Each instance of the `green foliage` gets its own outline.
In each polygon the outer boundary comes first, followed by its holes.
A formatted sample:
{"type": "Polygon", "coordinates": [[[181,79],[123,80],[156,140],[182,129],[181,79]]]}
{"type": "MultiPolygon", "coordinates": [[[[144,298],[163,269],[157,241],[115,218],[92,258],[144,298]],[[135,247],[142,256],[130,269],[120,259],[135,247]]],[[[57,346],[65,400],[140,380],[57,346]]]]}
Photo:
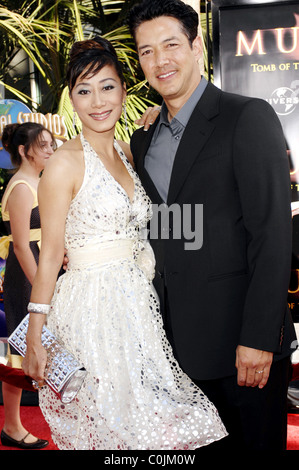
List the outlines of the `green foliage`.
{"type": "Polygon", "coordinates": [[[122,0],[86,0],[80,1],[54,0],[33,0],[29,2],[6,1],[0,5],[0,39],[3,45],[0,55],[0,83],[6,88],[6,92],[23,102],[36,111],[43,113],[57,113],[64,116],[70,138],[73,134],[73,112],[69,99],[64,77],[70,49],[74,41],[87,39],[97,34],[102,35],[111,41],[116,48],[119,58],[123,65],[127,85],[128,95],[127,103],[128,131],[122,126],[123,118],[117,128],[117,137],[128,140],[135,128],[133,119],[144,112],[148,105],[153,103],[150,92],[140,72],[138,64],[138,58],[133,46],[132,40],[124,22],[127,10],[134,2],[126,2],[122,0]],[[29,75],[25,76],[18,72],[19,62],[15,65],[12,60],[21,49],[25,60],[30,59],[34,65],[36,74],[39,82],[40,96],[34,102],[28,89],[29,75]],[[20,86],[27,77],[27,88],[20,86]],[[13,75],[13,83],[10,82],[13,75]]]}
{"type": "MultiPolygon", "coordinates": [[[[64,77],[70,49],[74,41],[90,38],[97,34],[103,35],[112,42],[123,65],[128,91],[127,105],[128,131],[125,130],[123,117],[117,127],[117,137],[128,140],[135,128],[134,121],[151,104],[159,102],[159,97],[147,86],[138,64],[138,58],[131,38],[125,22],[128,11],[137,0],[22,0],[4,0],[0,5],[0,38],[2,46],[0,53],[0,85],[4,86],[8,95],[26,103],[32,110],[43,113],[58,113],[64,116],[69,136],[73,136],[73,111],[69,100],[64,77]],[[29,71],[25,75],[18,60],[21,51],[23,55],[24,68],[29,59],[33,62],[39,90],[39,96],[33,98],[28,85],[34,73],[29,71]]],[[[203,37],[206,38],[206,23],[205,14],[201,14],[201,24],[203,31],[203,37]]],[[[205,69],[207,69],[206,42],[204,46],[205,69]]]]}

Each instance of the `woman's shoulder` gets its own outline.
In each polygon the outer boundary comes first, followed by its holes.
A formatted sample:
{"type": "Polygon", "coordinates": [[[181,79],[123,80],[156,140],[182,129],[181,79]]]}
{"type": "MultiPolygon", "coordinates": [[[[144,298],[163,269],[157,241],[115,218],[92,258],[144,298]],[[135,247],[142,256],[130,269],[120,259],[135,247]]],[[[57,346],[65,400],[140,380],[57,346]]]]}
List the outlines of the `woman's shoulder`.
{"type": "Polygon", "coordinates": [[[20,177],[20,175],[14,175],[9,182],[4,193],[1,201],[2,207],[2,217],[6,218],[9,213],[9,207],[10,209],[14,206],[18,207],[18,204],[21,204],[23,208],[29,206],[33,208],[38,205],[37,196],[37,188],[33,182],[29,179],[24,176],[20,177]]]}
{"type": "Polygon", "coordinates": [[[36,193],[37,187],[31,180],[24,175],[18,172],[12,176],[8,183],[4,193],[2,201],[8,198],[11,193],[14,192],[14,194],[18,194],[22,195],[28,193],[28,192],[33,194],[34,195],[36,193]]]}
{"type": "Polygon", "coordinates": [[[83,149],[79,142],[77,138],[75,139],[71,139],[67,141],[59,147],[54,153],[49,160],[45,169],[45,172],[49,167],[51,170],[55,170],[55,168],[60,168],[69,166],[71,167],[75,165],[78,160],[82,160],[83,149]]]}
{"type": "Polygon", "coordinates": [[[62,155],[65,157],[71,156],[75,153],[83,152],[81,141],[80,140],[78,135],[77,137],[70,139],[65,142],[59,147],[57,149],[54,154],[57,155],[57,154],[62,155]]]}
{"type": "Polygon", "coordinates": [[[41,190],[53,190],[54,187],[72,188],[81,177],[84,171],[83,152],[82,148],[74,141],[77,139],[73,139],[66,142],[57,149],[48,161],[42,175],[39,187],[39,193],[41,190]]]}

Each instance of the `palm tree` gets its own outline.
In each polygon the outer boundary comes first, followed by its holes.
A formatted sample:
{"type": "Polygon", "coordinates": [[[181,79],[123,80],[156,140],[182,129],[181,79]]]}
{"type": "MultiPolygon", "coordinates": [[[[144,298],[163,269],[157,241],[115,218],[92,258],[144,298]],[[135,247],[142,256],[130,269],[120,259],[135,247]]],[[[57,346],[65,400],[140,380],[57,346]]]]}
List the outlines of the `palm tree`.
{"type": "Polygon", "coordinates": [[[116,133],[118,138],[128,140],[135,128],[134,121],[152,102],[145,80],[141,79],[138,70],[138,57],[133,47],[132,40],[127,28],[121,19],[125,17],[125,12],[132,2],[126,2],[122,0],[35,0],[19,2],[5,0],[0,7],[0,36],[3,46],[0,52],[0,84],[4,86],[6,90],[38,111],[46,113],[50,112],[59,114],[64,116],[69,136],[73,136],[73,113],[64,80],[65,68],[69,55],[70,48],[74,41],[90,38],[96,34],[100,34],[110,40],[115,47],[120,60],[123,64],[128,93],[127,102],[127,115],[130,129],[126,130],[122,120],[118,123],[116,133]],[[30,96],[30,92],[22,90],[19,85],[22,78],[12,60],[22,50],[25,60],[34,65],[35,73],[39,78],[39,87],[42,98],[30,96]],[[8,73],[14,73],[15,86],[8,77],[8,73]]]}

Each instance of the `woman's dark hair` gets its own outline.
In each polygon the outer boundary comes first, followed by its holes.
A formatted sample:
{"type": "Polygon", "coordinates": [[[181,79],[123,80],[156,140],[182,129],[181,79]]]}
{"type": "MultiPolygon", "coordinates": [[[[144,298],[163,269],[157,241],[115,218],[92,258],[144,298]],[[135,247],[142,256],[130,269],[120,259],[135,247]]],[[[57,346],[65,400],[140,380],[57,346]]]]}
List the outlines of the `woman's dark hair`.
{"type": "Polygon", "coordinates": [[[126,82],[123,75],[121,63],[119,61],[115,50],[111,43],[103,37],[98,36],[90,40],[86,40],[75,42],[72,47],[70,53],[70,59],[67,70],[66,77],[69,89],[70,93],[71,92],[77,80],[81,76],[83,78],[89,76],[93,76],[99,72],[104,66],[109,65],[114,67],[123,85],[126,82]]]}
{"type": "Polygon", "coordinates": [[[128,18],[128,21],[131,34],[136,42],[136,29],[144,22],[163,16],[168,16],[177,19],[181,24],[184,34],[186,34],[191,46],[198,33],[198,29],[199,21],[197,12],[189,5],[180,0],[143,0],[141,3],[134,5],[130,11],[128,18]]]}
{"type": "Polygon", "coordinates": [[[55,139],[52,133],[42,125],[37,123],[31,122],[26,122],[21,124],[16,123],[7,125],[4,127],[2,135],[2,144],[5,150],[7,150],[10,155],[11,161],[14,166],[15,167],[19,168],[22,162],[22,158],[19,152],[19,147],[20,145],[24,146],[24,152],[27,159],[30,146],[41,146],[41,135],[43,131],[47,131],[51,135],[54,149],[56,145],[55,139]]]}

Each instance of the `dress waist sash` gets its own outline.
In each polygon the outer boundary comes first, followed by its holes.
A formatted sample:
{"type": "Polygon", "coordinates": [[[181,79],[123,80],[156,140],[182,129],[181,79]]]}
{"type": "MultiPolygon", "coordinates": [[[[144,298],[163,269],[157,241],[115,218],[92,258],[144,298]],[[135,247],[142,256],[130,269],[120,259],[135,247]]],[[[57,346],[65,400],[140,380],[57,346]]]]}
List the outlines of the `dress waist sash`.
{"type": "Polygon", "coordinates": [[[100,266],[117,260],[126,259],[134,260],[133,249],[135,240],[124,239],[122,240],[116,240],[104,242],[99,242],[93,243],[81,248],[71,249],[66,253],[69,260],[68,267],[73,268],[87,267],[89,265],[93,265],[100,266]]]}

